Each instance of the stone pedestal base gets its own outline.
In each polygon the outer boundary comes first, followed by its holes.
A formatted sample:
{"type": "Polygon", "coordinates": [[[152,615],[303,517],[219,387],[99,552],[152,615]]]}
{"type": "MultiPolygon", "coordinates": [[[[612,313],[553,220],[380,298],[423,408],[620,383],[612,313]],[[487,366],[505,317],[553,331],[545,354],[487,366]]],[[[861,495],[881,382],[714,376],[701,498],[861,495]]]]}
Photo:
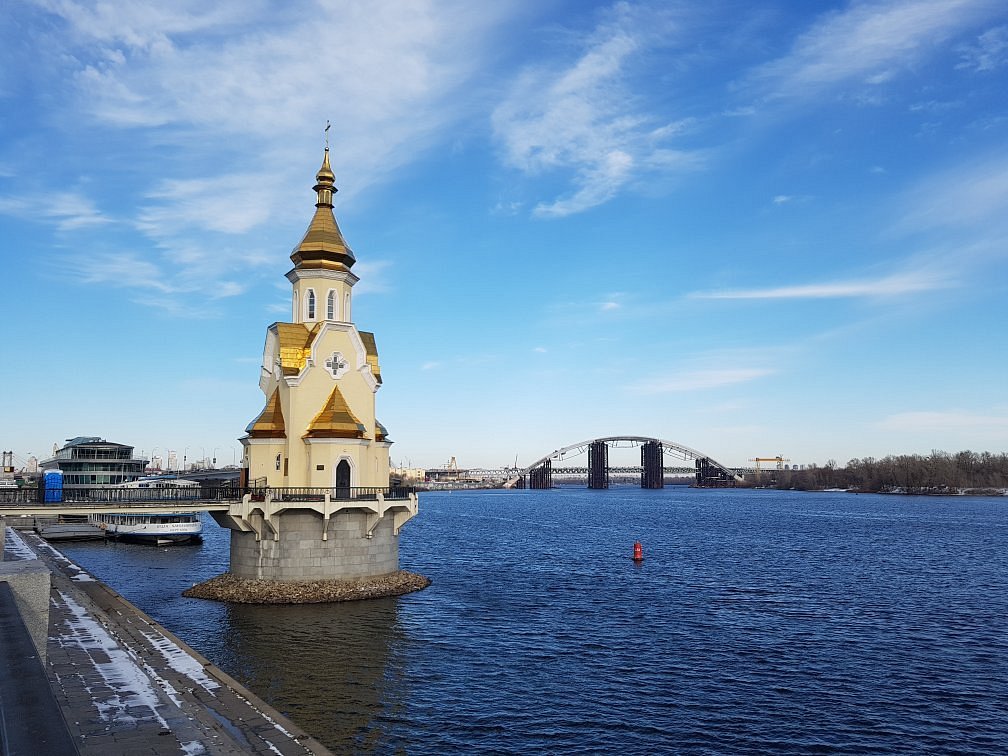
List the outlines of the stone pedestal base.
{"type": "MultiPolygon", "coordinates": [[[[272,516],[277,532],[266,530],[260,538],[256,531],[246,532],[231,530],[230,573],[243,578],[284,581],[343,579],[384,575],[398,571],[398,535],[393,532],[392,517],[382,518],[367,538],[368,517],[365,511],[343,510],[329,517],[323,540],[323,516],[312,510],[289,510],[272,516]]],[[[251,514],[250,523],[256,526],[256,514],[251,514]]]]}

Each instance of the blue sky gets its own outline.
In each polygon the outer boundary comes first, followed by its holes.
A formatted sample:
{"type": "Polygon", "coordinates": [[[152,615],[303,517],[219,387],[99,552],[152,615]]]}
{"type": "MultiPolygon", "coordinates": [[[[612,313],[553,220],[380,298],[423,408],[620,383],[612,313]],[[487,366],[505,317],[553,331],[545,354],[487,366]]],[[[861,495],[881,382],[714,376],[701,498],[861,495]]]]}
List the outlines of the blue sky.
{"type": "Polygon", "coordinates": [[[385,382],[377,412],[393,438],[392,461],[434,467],[454,455],[462,466],[528,464],[549,451],[587,438],[622,434],[656,436],[702,450],[728,465],[780,453],[799,464],[933,450],[1008,450],[1008,96],[1008,7],[999,0],[905,0],[881,2],[422,2],[188,2],[14,0],[0,18],[0,257],[3,267],[4,360],[0,444],[24,459],[74,435],[98,435],[151,452],[234,460],[243,428],[264,403],[256,383],[266,326],[289,317],[289,255],[311,218],[326,119],[330,120],[337,218],[357,257],[354,320],[376,334],[385,382]]]}

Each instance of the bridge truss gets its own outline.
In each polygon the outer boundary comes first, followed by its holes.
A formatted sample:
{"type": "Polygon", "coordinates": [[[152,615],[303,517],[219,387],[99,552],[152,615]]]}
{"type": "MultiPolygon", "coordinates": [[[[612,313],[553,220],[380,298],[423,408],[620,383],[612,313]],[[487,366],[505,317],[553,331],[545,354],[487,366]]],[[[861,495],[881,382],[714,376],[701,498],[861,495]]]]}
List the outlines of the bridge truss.
{"type": "MultiPolygon", "coordinates": [[[[551,488],[553,472],[583,469],[588,473],[588,488],[608,488],[610,470],[639,470],[641,474],[641,486],[645,488],[661,488],[664,484],[666,470],[665,455],[694,465],[685,469],[695,475],[696,485],[702,487],[718,487],[735,485],[743,480],[739,472],[727,467],[703,452],[670,440],[639,436],[610,436],[575,443],[553,451],[522,470],[506,483],[506,487],[551,488]],[[610,468],[608,462],[609,447],[641,447],[641,468],[610,468]],[[554,463],[587,454],[589,459],[587,468],[554,468],[554,463]]],[[[680,466],[671,466],[677,472],[684,469],[680,466]]]]}

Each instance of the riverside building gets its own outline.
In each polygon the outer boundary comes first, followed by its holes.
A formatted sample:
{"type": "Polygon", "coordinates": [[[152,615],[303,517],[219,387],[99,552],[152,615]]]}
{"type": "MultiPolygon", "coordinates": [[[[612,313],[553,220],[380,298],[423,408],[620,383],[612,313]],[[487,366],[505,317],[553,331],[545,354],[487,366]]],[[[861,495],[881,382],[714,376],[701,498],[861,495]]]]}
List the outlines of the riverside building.
{"type": "Polygon", "coordinates": [[[264,398],[263,410],[250,422],[243,437],[243,476],[252,488],[264,493],[245,498],[241,513],[233,512],[224,523],[231,528],[231,573],[241,577],[280,580],[324,579],[383,575],[398,570],[398,529],[417,512],[416,495],[395,499],[388,493],[390,435],[376,416],[376,393],[383,384],[374,334],[359,330],[352,319],[352,289],[359,279],[351,270],[356,260],[334,217],[332,199],[336,190],[327,147],[315,181],[315,213],[304,236],[289,256],[294,266],[286,275],[291,285],[291,321],[272,323],[267,329],[259,382],[264,398]]]}
{"type": "Polygon", "coordinates": [[[61,470],[64,485],[81,485],[85,486],[108,485],[115,485],[133,481],[142,476],[148,460],[134,457],[134,447],[107,441],[99,437],[86,437],[82,436],[66,440],[64,447],[55,449],[52,457],[40,463],[42,470],[61,470]]]}

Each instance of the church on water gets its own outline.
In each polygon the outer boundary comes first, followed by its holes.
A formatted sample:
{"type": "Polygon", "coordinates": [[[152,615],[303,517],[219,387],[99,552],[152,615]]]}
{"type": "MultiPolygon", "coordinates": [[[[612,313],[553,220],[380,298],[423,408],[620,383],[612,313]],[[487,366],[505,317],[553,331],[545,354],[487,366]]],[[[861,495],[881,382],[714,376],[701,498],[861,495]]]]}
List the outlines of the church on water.
{"type": "Polygon", "coordinates": [[[276,322],[268,327],[259,384],[266,398],[263,410],[246,428],[247,435],[242,438],[250,483],[258,481],[270,487],[320,487],[347,491],[352,488],[386,488],[389,483],[389,449],[391,442],[375,413],[375,396],[382,382],[374,334],[358,330],[352,319],[352,288],[359,279],[351,270],[356,258],[344,239],[333,214],[334,175],[330,167],[328,146],[314,188],[317,195],[316,209],[306,234],[290,255],[294,266],[286,275],[292,286],[291,322],[276,322]]]}
{"type": "Polygon", "coordinates": [[[389,449],[392,442],[376,414],[376,394],[383,381],[374,334],[357,329],[352,319],[352,289],[359,279],[351,270],[356,258],[344,239],[333,213],[334,178],[327,145],[314,188],[316,199],[314,215],[305,234],[290,256],[293,267],[286,275],[292,286],[290,322],[274,322],[267,330],[259,381],[265,403],[242,437],[244,487],[249,492],[227,512],[213,512],[216,521],[231,530],[230,573],[236,577],[270,581],[315,581],[382,576],[398,573],[398,538],[400,528],[418,512],[416,493],[389,488],[389,449]]]}

